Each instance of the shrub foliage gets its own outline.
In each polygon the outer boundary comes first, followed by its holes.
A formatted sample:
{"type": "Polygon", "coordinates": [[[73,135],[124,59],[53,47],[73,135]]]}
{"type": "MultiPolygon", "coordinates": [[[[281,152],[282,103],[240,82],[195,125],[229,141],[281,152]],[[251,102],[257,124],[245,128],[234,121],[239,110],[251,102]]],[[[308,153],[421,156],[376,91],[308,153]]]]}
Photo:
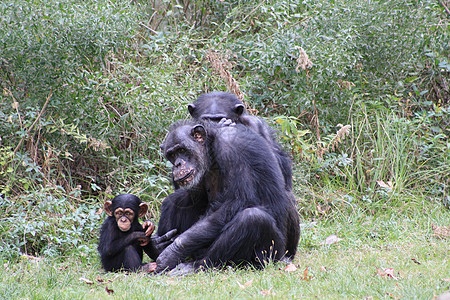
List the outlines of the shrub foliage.
{"type": "Polygon", "coordinates": [[[186,104],[192,102],[198,94],[215,90],[228,90],[238,94],[246,103],[251,113],[260,115],[279,129],[282,141],[294,158],[299,209],[308,218],[332,212],[333,200],[317,191],[334,190],[345,203],[379,209],[390,203],[401,203],[405,194],[448,205],[450,197],[448,193],[450,168],[449,157],[450,42],[449,17],[442,1],[324,1],[320,0],[294,1],[140,1],[49,1],[13,0],[0,4],[0,178],[0,207],[5,212],[0,222],[1,252],[11,258],[21,253],[37,255],[67,253],[75,248],[88,253],[95,248],[86,241],[94,242],[99,222],[99,201],[121,192],[136,193],[151,204],[152,217],[157,218],[160,201],[171,191],[166,164],[158,150],[169,124],[178,119],[187,117],[186,104]]]}

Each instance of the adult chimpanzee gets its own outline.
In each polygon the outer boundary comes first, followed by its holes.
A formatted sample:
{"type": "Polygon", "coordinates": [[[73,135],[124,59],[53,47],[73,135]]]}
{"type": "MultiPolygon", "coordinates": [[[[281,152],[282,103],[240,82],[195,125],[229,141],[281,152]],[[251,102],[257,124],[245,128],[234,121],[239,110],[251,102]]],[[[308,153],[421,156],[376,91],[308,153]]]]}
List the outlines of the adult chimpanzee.
{"type": "Polygon", "coordinates": [[[290,258],[295,255],[299,237],[298,215],[290,192],[286,190],[280,167],[274,154],[260,135],[243,125],[221,126],[211,123],[198,124],[192,121],[182,121],[173,125],[162,147],[165,156],[173,165],[172,176],[175,183],[180,187],[163,202],[160,225],[168,229],[184,227],[177,238],[157,257],[157,271],[170,270],[178,265],[181,273],[192,271],[204,266],[211,267],[229,263],[239,264],[249,263],[255,266],[264,266],[268,259],[278,260],[284,257],[290,258]],[[180,223],[177,213],[186,219],[180,223]],[[170,204],[170,209],[163,206],[166,201],[170,204]],[[182,209],[176,210],[176,204],[182,205],[182,209]],[[194,262],[187,262],[190,257],[194,262]]]}
{"type": "Polygon", "coordinates": [[[233,122],[242,124],[252,129],[263,137],[267,142],[270,148],[272,148],[282,172],[286,189],[290,191],[292,188],[292,172],[291,161],[288,155],[276,141],[274,131],[259,117],[248,115],[242,102],[233,94],[222,92],[213,92],[200,95],[196,101],[192,104],[188,105],[188,110],[190,114],[194,119],[199,121],[206,120],[210,120],[214,122],[218,122],[224,118],[232,120],[233,122]]]}
{"type": "Polygon", "coordinates": [[[156,259],[162,249],[172,242],[171,239],[176,234],[176,230],[169,231],[164,235],[160,237],[150,237],[154,229],[153,223],[149,221],[145,221],[142,227],[138,219],[146,214],[148,208],[147,204],[143,203],[137,196],[129,194],[122,194],[115,197],[110,201],[105,202],[104,209],[108,216],[104,222],[101,229],[98,249],[103,267],[107,271],[116,271],[120,270],[131,271],[144,270],[151,269],[151,265],[142,265],[143,253],[143,249],[151,258],[156,259]]]}
{"type": "MultiPolygon", "coordinates": [[[[200,95],[195,103],[188,106],[189,112],[194,119],[198,121],[208,120],[212,122],[219,122],[225,118],[233,122],[247,126],[262,136],[267,143],[267,147],[272,150],[277,160],[283,175],[286,189],[290,192],[292,185],[292,179],[291,160],[276,141],[273,130],[260,118],[248,115],[242,102],[238,100],[235,95],[223,92],[214,92],[200,95]]],[[[158,227],[158,235],[162,235],[175,227],[180,234],[191,227],[206,211],[208,203],[207,193],[200,186],[190,189],[179,189],[178,183],[174,179],[173,183],[176,191],[165,199],[162,204],[160,221],[158,227]]],[[[292,200],[295,204],[295,199],[291,193],[289,193],[292,200]]]]}

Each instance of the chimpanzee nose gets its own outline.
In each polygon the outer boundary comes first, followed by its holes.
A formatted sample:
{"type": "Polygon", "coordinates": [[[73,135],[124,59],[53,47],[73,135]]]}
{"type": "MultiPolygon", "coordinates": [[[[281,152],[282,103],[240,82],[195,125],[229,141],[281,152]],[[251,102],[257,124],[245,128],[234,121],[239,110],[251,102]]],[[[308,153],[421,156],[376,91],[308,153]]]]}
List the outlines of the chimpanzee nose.
{"type": "Polygon", "coordinates": [[[177,167],[179,167],[185,162],[181,159],[177,159],[175,162],[174,166],[177,167]]]}

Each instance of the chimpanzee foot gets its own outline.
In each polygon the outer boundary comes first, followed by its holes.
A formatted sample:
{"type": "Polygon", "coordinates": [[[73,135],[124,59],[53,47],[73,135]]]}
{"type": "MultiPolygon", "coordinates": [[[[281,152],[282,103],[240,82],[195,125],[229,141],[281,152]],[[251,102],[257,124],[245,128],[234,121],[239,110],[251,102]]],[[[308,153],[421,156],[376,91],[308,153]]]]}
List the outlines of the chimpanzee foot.
{"type": "Polygon", "coordinates": [[[169,272],[168,273],[169,276],[174,277],[179,276],[183,276],[190,275],[195,273],[195,269],[193,263],[180,263],[173,269],[169,272]]]}
{"type": "Polygon", "coordinates": [[[157,266],[156,262],[151,262],[146,264],[145,264],[141,266],[140,271],[142,272],[151,273],[155,272],[155,271],[157,267],[157,266]]]}

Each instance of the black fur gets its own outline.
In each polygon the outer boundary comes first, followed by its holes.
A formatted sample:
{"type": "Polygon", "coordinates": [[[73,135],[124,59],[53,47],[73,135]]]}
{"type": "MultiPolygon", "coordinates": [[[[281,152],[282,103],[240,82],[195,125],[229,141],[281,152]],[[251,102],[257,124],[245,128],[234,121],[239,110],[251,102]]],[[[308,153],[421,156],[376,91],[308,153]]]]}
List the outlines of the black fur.
{"type": "Polygon", "coordinates": [[[204,124],[200,127],[193,122],[185,122],[176,123],[171,129],[162,147],[165,155],[174,165],[173,173],[188,174],[186,178],[180,175],[173,178],[181,178],[177,184],[181,187],[164,200],[158,234],[164,234],[167,230],[176,228],[181,235],[157,257],[158,270],[171,269],[190,258],[194,259],[193,265],[194,269],[204,266],[217,266],[229,263],[237,264],[249,263],[255,266],[264,266],[268,259],[278,260],[284,257],[292,258],[296,253],[299,237],[299,220],[291,192],[286,190],[280,166],[272,148],[267,147],[267,142],[262,136],[246,126],[239,124],[234,126],[220,127],[215,124],[204,124]]]}
{"type": "Polygon", "coordinates": [[[200,95],[196,101],[192,104],[188,105],[188,110],[194,120],[201,121],[208,120],[218,122],[223,118],[232,120],[233,122],[242,124],[250,128],[259,134],[264,138],[275,155],[282,172],[286,189],[290,191],[292,188],[292,162],[288,155],[277,142],[274,131],[265,123],[263,119],[258,117],[247,114],[246,110],[242,102],[233,94],[222,92],[212,92],[200,95]]]}
{"type": "Polygon", "coordinates": [[[187,230],[205,214],[208,204],[206,191],[199,191],[195,189],[189,190],[181,189],[177,189],[164,200],[161,206],[161,216],[158,225],[158,235],[163,235],[167,232],[175,228],[179,234],[187,230]]]}
{"type": "MultiPolygon", "coordinates": [[[[135,216],[131,223],[131,227],[128,231],[124,232],[119,229],[115,216],[108,216],[101,228],[98,248],[103,268],[107,271],[138,271],[142,266],[143,250],[154,260],[159,255],[162,249],[172,242],[172,238],[177,231],[169,230],[163,235],[150,238],[149,244],[143,247],[139,244],[138,240],[147,238],[142,226],[139,222],[139,212],[142,201],[137,196],[129,194],[122,194],[113,198],[108,208],[113,212],[118,208],[126,209],[131,208],[134,212],[135,216]]],[[[147,211],[146,205],[143,214],[147,211]]]]}

